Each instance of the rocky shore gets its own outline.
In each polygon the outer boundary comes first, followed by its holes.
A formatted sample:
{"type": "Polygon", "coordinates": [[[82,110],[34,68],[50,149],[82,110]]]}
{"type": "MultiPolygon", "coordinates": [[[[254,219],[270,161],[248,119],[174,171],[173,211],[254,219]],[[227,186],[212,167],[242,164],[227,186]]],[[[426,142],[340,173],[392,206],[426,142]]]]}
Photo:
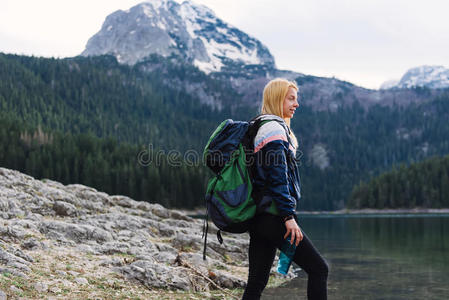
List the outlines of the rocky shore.
{"type": "Polygon", "coordinates": [[[110,195],[79,184],[64,185],[50,180],[38,180],[14,170],[0,168],[0,299],[159,299],[177,299],[231,298],[240,297],[247,275],[247,251],[248,235],[224,235],[225,243],[221,246],[215,237],[215,229],[210,225],[206,262],[202,258],[202,220],[192,218],[179,211],[166,209],[160,205],[135,201],[125,196],[110,195]]]}

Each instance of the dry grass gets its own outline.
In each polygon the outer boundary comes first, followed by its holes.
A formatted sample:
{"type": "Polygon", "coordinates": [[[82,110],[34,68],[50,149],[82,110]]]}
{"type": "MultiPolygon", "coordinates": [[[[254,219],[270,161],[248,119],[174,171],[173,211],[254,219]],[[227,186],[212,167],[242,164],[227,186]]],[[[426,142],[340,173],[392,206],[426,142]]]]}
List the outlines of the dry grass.
{"type": "MultiPolygon", "coordinates": [[[[119,299],[205,299],[229,299],[233,298],[220,291],[213,290],[202,292],[194,292],[176,291],[165,289],[150,289],[137,282],[131,282],[108,267],[101,266],[100,263],[103,259],[120,258],[125,264],[132,263],[134,256],[120,253],[113,255],[95,255],[76,252],[74,249],[61,246],[51,246],[45,250],[23,251],[33,257],[34,261],[30,266],[31,272],[27,274],[28,278],[23,278],[7,273],[0,274],[0,289],[6,293],[9,299],[119,299]],[[45,283],[48,287],[47,291],[39,292],[35,287],[36,283],[45,283]],[[88,283],[82,285],[75,280],[84,277],[88,283]]],[[[226,291],[237,297],[241,297],[243,290],[239,289],[226,291]]],[[[19,248],[19,244],[12,246],[19,248]]]]}
{"type": "MultiPolygon", "coordinates": [[[[32,236],[38,240],[43,241],[48,245],[48,249],[32,250],[22,250],[33,258],[34,262],[30,264],[31,272],[27,273],[27,279],[7,273],[0,274],[0,290],[7,294],[8,299],[147,299],[181,299],[230,299],[241,298],[243,290],[237,289],[221,291],[212,289],[212,286],[203,286],[196,288],[197,292],[189,292],[165,289],[150,289],[140,283],[130,281],[114,271],[113,267],[100,265],[103,260],[119,259],[125,264],[130,264],[135,260],[135,256],[124,253],[117,253],[113,255],[98,255],[77,251],[75,247],[59,244],[46,238],[42,233],[34,231],[32,236]],[[35,286],[41,282],[49,288],[45,291],[38,291],[35,286]],[[87,285],[76,281],[83,278],[87,281],[87,285]]],[[[247,278],[247,267],[228,265],[222,266],[228,272],[241,278],[247,278]]],[[[287,280],[277,276],[271,276],[268,286],[273,287],[283,283],[287,280]]],[[[19,249],[20,245],[18,240],[16,243],[8,243],[13,247],[19,249]]]]}

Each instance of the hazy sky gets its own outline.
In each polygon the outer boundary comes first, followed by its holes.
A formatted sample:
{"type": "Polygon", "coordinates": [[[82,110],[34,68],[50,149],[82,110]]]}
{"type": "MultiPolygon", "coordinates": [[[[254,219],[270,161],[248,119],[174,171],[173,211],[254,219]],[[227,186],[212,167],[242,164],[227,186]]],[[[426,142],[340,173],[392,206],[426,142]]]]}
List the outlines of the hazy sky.
{"type": "MultiPolygon", "coordinates": [[[[258,39],[267,46],[274,56],[278,67],[316,76],[333,76],[367,88],[378,88],[382,82],[391,79],[399,79],[409,68],[422,65],[442,65],[449,68],[449,0],[288,0],[197,0],[193,2],[206,5],[214,11],[218,17],[258,39]]],[[[83,51],[88,39],[98,31],[107,15],[119,9],[125,9],[144,1],[126,0],[0,0],[0,52],[42,56],[68,57],[78,55],[83,51]]]]}

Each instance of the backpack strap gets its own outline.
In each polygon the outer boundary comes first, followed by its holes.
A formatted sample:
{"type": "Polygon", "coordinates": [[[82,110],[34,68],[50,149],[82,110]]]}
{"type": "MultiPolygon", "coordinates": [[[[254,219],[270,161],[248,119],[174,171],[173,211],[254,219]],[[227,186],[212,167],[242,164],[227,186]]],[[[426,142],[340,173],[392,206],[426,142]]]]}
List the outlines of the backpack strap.
{"type": "Polygon", "coordinates": [[[257,134],[258,129],[263,125],[269,122],[274,121],[275,121],[283,127],[285,131],[288,143],[294,148],[296,148],[293,143],[290,136],[290,128],[288,127],[283,119],[275,115],[265,114],[260,114],[252,119],[250,122],[253,120],[261,120],[261,122],[256,131],[253,137],[253,140],[257,134]]]}
{"type": "MultiPolygon", "coordinates": [[[[203,260],[206,260],[206,250],[207,244],[208,226],[209,228],[208,223],[209,215],[207,203],[209,197],[212,197],[215,187],[215,185],[214,186],[211,190],[210,194],[207,194],[205,198],[206,200],[206,215],[204,219],[203,226],[203,233],[202,238],[204,238],[203,258],[203,260]]],[[[221,176],[221,172],[220,170],[216,176],[216,177],[220,178],[221,176]]],[[[219,233],[219,232],[217,232],[217,237],[219,240],[220,242],[221,234],[219,239],[218,237],[219,233]]],[[[217,181],[215,181],[215,184],[216,184],[217,181]]],[[[222,243],[222,238],[221,241],[220,243],[222,243]]]]}
{"type": "Polygon", "coordinates": [[[202,238],[204,238],[203,258],[203,260],[206,260],[206,246],[207,242],[208,224],[208,215],[209,215],[207,211],[207,206],[206,209],[206,216],[204,220],[203,227],[203,234],[202,238]]]}
{"type": "Polygon", "coordinates": [[[254,148],[254,139],[259,129],[262,125],[264,121],[260,118],[260,114],[249,121],[249,126],[247,131],[242,141],[242,145],[245,152],[246,163],[250,179],[254,178],[254,171],[255,173],[254,166],[255,159],[254,148]]]}

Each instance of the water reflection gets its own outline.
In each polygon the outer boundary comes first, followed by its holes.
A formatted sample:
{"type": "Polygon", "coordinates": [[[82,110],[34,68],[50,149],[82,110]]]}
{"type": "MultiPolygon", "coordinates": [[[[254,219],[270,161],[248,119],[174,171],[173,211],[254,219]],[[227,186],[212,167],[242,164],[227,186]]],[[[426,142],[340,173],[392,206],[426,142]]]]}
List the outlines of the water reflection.
{"type": "MultiPolygon", "coordinates": [[[[329,299],[449,299],[449,290],[447,282],[449,281],[449,215],[442,216],[420,215],[370,216],[301,216],[300,225],[309,236],[328,262],[331,268],[329,280],[329,299]]],[[[262,299],[306,299],[307,275],[300,271],[300,276],[284,286],[274,289],[267,289],[262,299]]]]}

